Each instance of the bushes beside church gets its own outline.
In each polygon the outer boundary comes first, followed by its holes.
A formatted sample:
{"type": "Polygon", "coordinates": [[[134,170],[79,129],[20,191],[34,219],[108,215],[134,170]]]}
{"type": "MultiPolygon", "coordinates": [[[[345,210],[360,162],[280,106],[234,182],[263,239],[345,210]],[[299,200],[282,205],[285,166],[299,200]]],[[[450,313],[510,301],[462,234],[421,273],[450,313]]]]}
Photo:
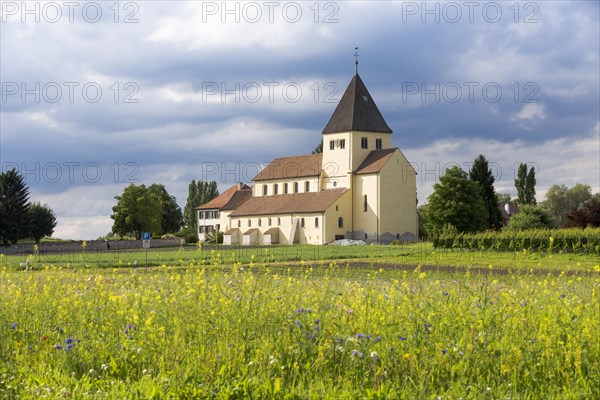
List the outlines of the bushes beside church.
{"type": "Polygon", "coordinates": [[[600,255],[600,228],[579,228],[577,229],[537,229],[518,231],[505,230],[496,232],[470,233],[463,233],[447,232],[433,238],[434,248],[450,248],[480,250],[511,251],[520,251],[524,250],[531,251],[566,252],[582,252],[600,255]]]}

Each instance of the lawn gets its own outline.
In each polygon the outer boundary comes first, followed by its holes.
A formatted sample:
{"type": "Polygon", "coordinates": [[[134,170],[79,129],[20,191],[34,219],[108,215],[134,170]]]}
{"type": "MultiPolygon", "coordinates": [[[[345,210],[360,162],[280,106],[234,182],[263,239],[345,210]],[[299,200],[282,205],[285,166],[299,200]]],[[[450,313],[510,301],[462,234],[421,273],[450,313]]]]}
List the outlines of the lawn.
{"type": "Polygon", "coordinates": [[[21,271],[10,257],[4,257],[0,281],[0,398],[316,398],[368,398],[535,399],[540,398],[589,399],[600,394],[600,326],[598,261],[584,255],[501,253],[470,262],[475,254],[456,252],[452,257],[415,246],[320,249],[289,247],[287,253],[266,249],[249,249],[247,254],[223,251],[148,252],[151,269],[129,267],[131,253],[98,255],[96,263],[84,254],[73,255],[70,261],[35,260],[33,271],[21,271]],[[368,260],[358,269],[341,261],[310,261],[290,263],[312,251],[337,253],[339,259],[368,260]],[[456,265],[456,272],[437,272],[423,267],[434,265],[456,265]],[[401,270],[386,267],[401,262],[423,265],[401,270]],[[512,268],[520,273],[498,273],[498,268],[512,268]],[[480,264],[485,270],[469,269],[480,264]],[[539,274],[542,267],[551,272],[539,274]]]}
{"type": "Polygon", "coordinates": [[[436,249],[428,242],[393,246],[372,245],[368,246],[288,246],[284,245],[264,247],[224,247],[204,248],[193,246],[161,249],[114,251],[88,251],[82,248],[80,252],[37,254],[13,256],[0,255],[0,269],[16,270],[30,258],[31,267],[35,269],[60,268],[64,269],[83,268],[129,268],[133,269],[134,265],[154,267],[165,265],[172,267],[189,267],[222,265],[227,266],[237,262],[286,267],[292,262],[296,264],[300,262],[321,265],[336,261],[341,265],[347,262],[385,266],[420,266],[429,270],[439,267],[453,267],[458,270],[479,269],[502,270],[506,272],[562,272],[579,273],[600,272],[598,256],[584,251],[575,252],[555,251],[503,251],[456,249],[436,249]]]}

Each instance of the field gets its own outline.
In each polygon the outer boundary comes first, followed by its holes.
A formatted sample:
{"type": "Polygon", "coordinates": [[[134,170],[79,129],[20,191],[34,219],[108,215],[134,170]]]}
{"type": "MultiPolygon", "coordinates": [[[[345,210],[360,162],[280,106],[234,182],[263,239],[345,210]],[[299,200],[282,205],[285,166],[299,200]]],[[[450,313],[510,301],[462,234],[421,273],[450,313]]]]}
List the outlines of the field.
{"type": "Polygon", "coordinates": [[[1,256],[0,273],[0,398],[257,398],[558,399],[592,399],[600,395],[600,310],[599,306],[600,266],[596,256],[562,253],[436,251],[428,243],[409,246],[369,246],[352,248],[298,247],[234,250],[184,250],[148,252],[148,270],[144,252],[81,254],[33,255],[28,273],[19,264],[24,258],[1,256]]]}

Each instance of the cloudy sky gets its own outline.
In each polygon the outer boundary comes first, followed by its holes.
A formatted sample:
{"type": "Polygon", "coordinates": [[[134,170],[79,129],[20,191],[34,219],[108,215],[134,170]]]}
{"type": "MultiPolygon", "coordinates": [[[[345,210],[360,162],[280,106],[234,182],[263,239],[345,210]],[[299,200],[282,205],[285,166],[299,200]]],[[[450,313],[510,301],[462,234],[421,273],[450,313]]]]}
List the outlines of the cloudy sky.
{"type": "Polygon", "coordinates": [[[359,46],[359,72],[393,132],[393,145],[399,147],[418,170],[418,198],[423,203],[446,166],[457,164],[467,170],[477,154],[485,154],[497,178],[496,191],[515,194],[514,181],[517,164],[525,162],[536,167],[538,201],[552,184],[588,183],[596,193],[600,190],[600,7],[598,1],[461,2],[325,1],[221,2],[202,1],[42,2],[1,1],[0,76],[2,87],[0,122],[0,161],[3,172],[16,166],[26,178],[33,200],[47,203],[58,215],[55,237],[93,239],[110,231],[113,200],[130,183],[163,183],[183,208],[191,179],[216,180],[222,191],[237,181],[250,181],[260,166],[278,156],[308,154],[321,140],[321,133],[354,72],[354,47],[359,46]]]}

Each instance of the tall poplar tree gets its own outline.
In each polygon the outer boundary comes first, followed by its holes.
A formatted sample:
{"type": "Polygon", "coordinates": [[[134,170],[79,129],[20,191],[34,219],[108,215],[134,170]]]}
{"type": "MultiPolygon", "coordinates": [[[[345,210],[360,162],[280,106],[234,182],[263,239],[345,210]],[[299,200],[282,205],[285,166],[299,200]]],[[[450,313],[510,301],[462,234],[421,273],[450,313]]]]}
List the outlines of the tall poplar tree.
{"type": "Polygon", "coordinates": [[[216,181],[205,182],[200,180],[198,181],[192,180],[188,187],[188,196],[183,214],[184,222],[185,226],[189,228],[197,229],[196,207],[203,205],[210,201],[219,195],[216,181]]]}
{"type": "Polygon", "coordinates": [[[527,164],[523,163],[520,163],[517,173],[517,179],[515,179],[515,186],[517,190],[517,201],[520,206],[525,205],[536,205],[535,192],[536,194],[535,187],[536,183],[535,172],[534,166],[531,166],[528,173],[527,164]]]}

